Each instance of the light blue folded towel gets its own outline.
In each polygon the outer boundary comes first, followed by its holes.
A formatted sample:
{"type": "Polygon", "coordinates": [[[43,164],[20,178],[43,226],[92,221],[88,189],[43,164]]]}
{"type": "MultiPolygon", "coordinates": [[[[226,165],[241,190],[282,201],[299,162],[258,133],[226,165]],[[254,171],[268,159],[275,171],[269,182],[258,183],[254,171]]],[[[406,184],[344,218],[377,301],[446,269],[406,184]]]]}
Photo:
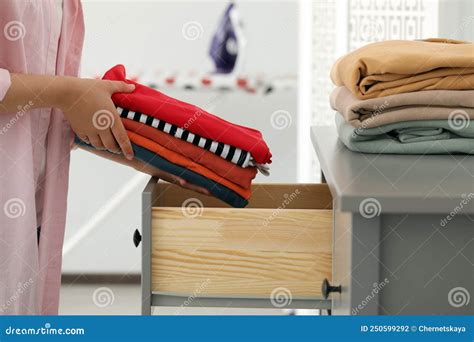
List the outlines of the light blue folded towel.
{"type": "Polygon", "coordinates": [[[460,122],[449,120],[431,120],[407,121],[371,128],[356,128],[346,122],[341,114],[336,113],[336,124],[339,138],[350,150],[359,152],[370,153],[399,154],[474,154],[474,122],[467,120],[460,122]]]}

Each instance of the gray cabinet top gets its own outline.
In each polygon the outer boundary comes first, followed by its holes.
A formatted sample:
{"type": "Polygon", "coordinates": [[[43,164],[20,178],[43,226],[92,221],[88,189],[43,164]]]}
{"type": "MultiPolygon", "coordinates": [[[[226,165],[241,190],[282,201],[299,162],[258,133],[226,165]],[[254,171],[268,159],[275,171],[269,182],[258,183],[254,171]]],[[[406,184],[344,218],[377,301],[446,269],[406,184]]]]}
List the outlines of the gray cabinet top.
{"type": "Polygon", "coordinates": [[[344,211],[358,212],[363,200],[374,199],[379,205],[382,213],[448,213],[460,211],[465,214],[474,214],[474,156],[462,155],[393,155],[363,154],[350,151],[338,140],[335,126],[316,127],[314,125],[311,129],[311,138],[325,176],[334,199],[334,205],[344,211]]]}

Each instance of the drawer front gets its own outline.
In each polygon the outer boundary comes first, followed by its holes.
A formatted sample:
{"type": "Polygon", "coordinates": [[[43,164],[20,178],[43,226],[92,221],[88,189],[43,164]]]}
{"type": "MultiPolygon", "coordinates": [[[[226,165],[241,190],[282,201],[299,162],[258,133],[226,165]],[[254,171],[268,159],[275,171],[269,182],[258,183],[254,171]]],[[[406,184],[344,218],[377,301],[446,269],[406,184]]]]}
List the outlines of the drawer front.
{"type": "MultiPolygon", "coordinates": [[[[151,279],[153,292],[176,294],[188,296],[232,296],[263,297],[267,298],[278,291],[294,298],[321,298],[320,286],[324,278],[331,279],[332,255],[332,212],[330,208],[318,209],[313,207],[329,206],[327,197],[328,191],[326,186],[309,187],[302,190],[304,185],[259,185],[262,197],[254,197],[250,208],[243,209],[207,207],[206,197],[202,197],[203,208],[195,208],[190,215],[185,208],[170,206],[152,208],[151,279]],[[326,196],[326,203],[322,200],[321,196],[326,196]],[[301,205],[306,209],[296,209],[301,205]],[[295,192],[300,198],[292,196],[295,192]],[[289,204],[288,197],[292,198],[289,204]]],[[[174,196],[167,204],[179,205],[189,198],[183,191],[178,199],[177,194],[168,186],[163,189],[174,196]]],[[[168,202],[163,196],[162,203],[168,202]]],[[[193,192],[189,196],[197,197],[193,192]]]]}

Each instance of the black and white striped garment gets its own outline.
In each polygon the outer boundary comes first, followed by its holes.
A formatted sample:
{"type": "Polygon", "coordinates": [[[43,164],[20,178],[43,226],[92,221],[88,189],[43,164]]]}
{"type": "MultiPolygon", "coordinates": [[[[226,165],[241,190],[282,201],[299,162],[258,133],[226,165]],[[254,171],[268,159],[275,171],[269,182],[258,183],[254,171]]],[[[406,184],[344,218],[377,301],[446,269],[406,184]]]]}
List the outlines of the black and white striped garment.
{"type": "Polygon", "coordinates": [[[136,121],[153,127],[159,130],[175,137],[193,144],[211,152],[235,164],[244,168],[255,165],[251,160],[251,154],[248,152],[232,146],[205,138],[199,136],[181,128],[150,116],[138,112],[134,112],[117,106],[117,110],[121,117],[136,121]]]}

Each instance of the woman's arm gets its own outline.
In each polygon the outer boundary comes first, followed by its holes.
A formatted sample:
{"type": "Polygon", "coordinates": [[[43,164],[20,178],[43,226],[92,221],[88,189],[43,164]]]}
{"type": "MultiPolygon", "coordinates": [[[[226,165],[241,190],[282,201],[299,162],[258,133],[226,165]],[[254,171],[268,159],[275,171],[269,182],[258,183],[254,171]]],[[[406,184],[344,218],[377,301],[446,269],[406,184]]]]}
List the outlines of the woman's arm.
{"type": "Polygon", "coordinates": [[[14,112],[27,105],[29,110],[36,108],[58,108],[62,110],[72,129],[80,138],[90,142],[95,147],[117,152],[121,150],[127,159],[133,159],[133,151],[123,125],[111,99],[112,94],[118,92],[130,92],[134,90],[134,85],[119,81],[84,79],[74,77],[19,74],[12,73],[9,87],[0,103],[0,114],[14,112]]]}
{"type": "Polygon", "coordinates": [[[0,103],[0,113],[9,113],[17,111],[18,106],[22,106],[31,101],[31,108],[38,108],[59,107],[66,102],[65,94],[67,91],[67,79],[73,80],[73,77],[39,75],[21,74],[11,73],[10,76],[11,81],[3,99],[0,103]]]}
{"type": "Polygon", "coordinates": [[[177,184],[184,188],[198,192],[207,195],[211,195],[207,189],[188,183],[183,179],[177,176],[170,174],[158,169],[151,166],[136,159],[130,160],[125,159],[122,155],[109,153],[110,152],[97,150],[80,145],[78,147],[92,153],[104,158],[114,161],[133,168],[138,171],[148,174],[170,183],[177,184]]]}
{"type": "Polygon", "coordinates": [[[181,178],[152,167],[133,158],[133,151],[124,127],[111,99],[112,94],[119,92],[130,92],[134,90],[134,85],[119,81],[85,79],[63,76],[52,76],[19,74],[11,73],[8,82],[1,82],[8,85],[4,98],[0,98],[0,114],[16,112],[20,108],[28,105],[28,110],[36,108],[49,108],[53,107],[61,109],[76,135],[82,139],[89,142],[97,149],[106,149],[117,154],[84,148],[88,151],[100,156],[129,166],[172,183],[176,183],[185,188],[205,194],[209,194],[208,190],[188,183],[181,178]]]}

